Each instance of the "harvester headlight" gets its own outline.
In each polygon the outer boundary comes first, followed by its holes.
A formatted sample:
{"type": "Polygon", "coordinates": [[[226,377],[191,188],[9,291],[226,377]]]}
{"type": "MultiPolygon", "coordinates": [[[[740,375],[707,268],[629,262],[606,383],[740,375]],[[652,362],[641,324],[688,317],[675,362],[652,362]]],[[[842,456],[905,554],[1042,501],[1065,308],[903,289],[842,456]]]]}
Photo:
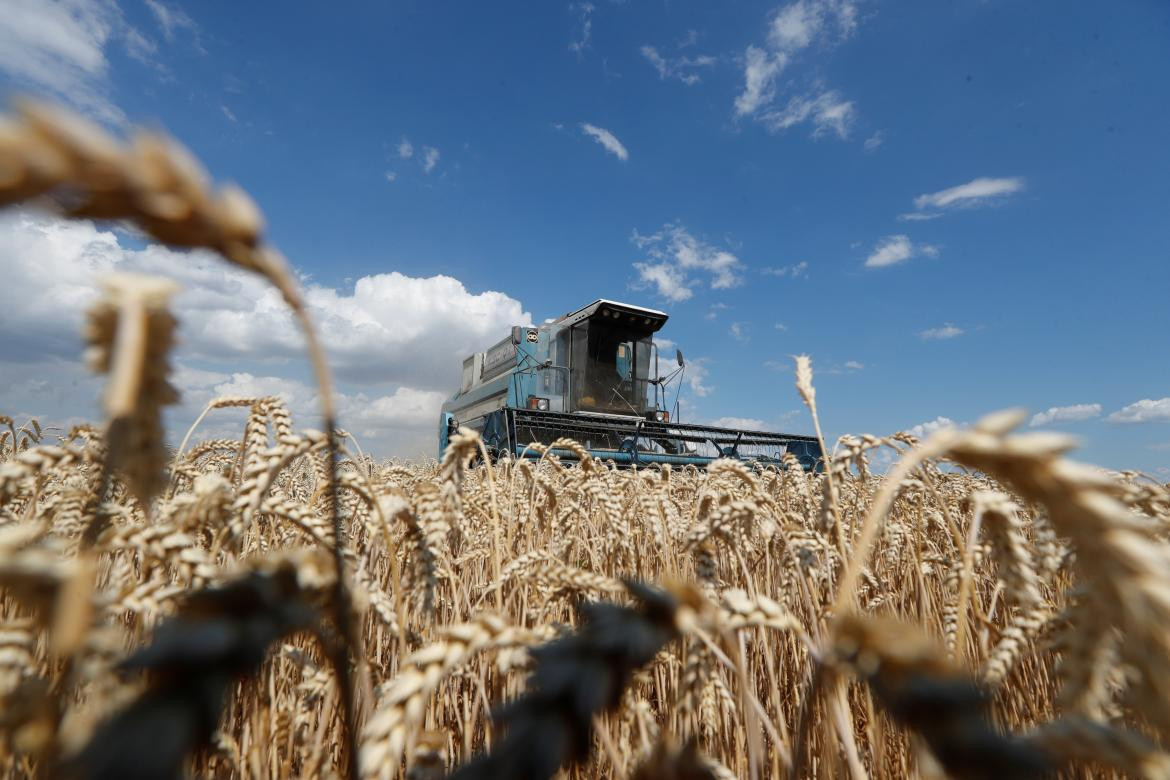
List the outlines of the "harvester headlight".
{"type": "Polygon", "coordinates": [[[527,400],[527,408],[542,411],[549,411],[549,399],[547,398],[533,396],[529,396],[527,400]]]}

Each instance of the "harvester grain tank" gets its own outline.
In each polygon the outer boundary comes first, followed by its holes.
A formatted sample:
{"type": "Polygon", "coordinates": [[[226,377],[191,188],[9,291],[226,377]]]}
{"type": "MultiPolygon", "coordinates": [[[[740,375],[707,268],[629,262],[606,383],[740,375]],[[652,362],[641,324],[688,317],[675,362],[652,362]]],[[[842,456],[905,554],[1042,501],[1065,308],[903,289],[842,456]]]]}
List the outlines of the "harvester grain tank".
{"type": "MultiPolygon", "coordinates": [[[[540,326],[516,326],[498,343],[463,360],[460,389],[442,407],[439,424],[439,452],[445,451],[450,435],[462,425],[478,431],[492,456],[533,457],[539,454],[530,444],[549,445],[562,438],[573,438],[595,456],[627,467],[659,463],[703,465],[721,456],[777,464],[785,452],[793,454],[807,470],[820,467],[822,456],[816,437],[680,423],[677,399],[686,364],[680,351],[675,354],[674,367],[660,359],[653,337],[665,324],[668,314],[655,310],[602,299],[540,326]],[[673,384],[675,404],[667,403],[673,384]],[[660,375],[661,363],[672,369],[660,375]]],[[[574,458],[570,450],[558,448],[555,453],[565,459],[574,458]]]]}

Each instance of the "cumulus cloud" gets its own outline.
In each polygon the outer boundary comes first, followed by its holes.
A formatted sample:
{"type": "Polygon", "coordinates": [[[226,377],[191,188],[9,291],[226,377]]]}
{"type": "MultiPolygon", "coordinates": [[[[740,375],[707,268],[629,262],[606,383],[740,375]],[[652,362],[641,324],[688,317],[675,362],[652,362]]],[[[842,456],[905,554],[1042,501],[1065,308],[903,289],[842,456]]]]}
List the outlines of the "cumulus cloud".
{"type": "Polygon", "coordinates": [[[653,286],[658,294],[671,301],[682,301],[692,298],[697,281],[691,274],[708,274],[710,289],[727,289],[743,283],[741,273],[743,265],[735,254],[711,245],[689,233],[683,226],[669,223],[660,230],[650,235],[642,235],[635,230],[630,240],[647,255],[648,261],[634,263],[641,283],[653,286]]]}
{"type": "Polygon", "coordinates": [[[943,416],[939,416],[932,420],[923,422],[906,429],[906,432],[920,439],[924,438],[937,431],[945,428],[960,427],[956,422],[949,418],[943,416]]]}
{"type": "Polygon", "coordinates": [[[396,148],[400,158],[404,159],[408,159],[412,157],[414,153],[414,148],[411,142],[404,136],[396,148]]]}
{"type": "Polygon", "coordinates": [[[1081,421],[1099,417],[1103,407],[1099,404],[1092,404],[1078,404],[1060,407],[1052,407],[1045,411],[1035,414],[1031,419],[1029,425],[1035,427],[1055,423],[1081,421]]]}
{"type": "Polygon", "coordinates": [[[716,58],[708,55],[702,55],[695,57],[682,56],[674,57],[663,55],[655,46],[643,45],[640,50],[643,56],[654,68],[658,73],[661,80],[677,79],[689,87],[701,82],[700,69],[712,66],[717,62],[716,58]]]}
{"type": "Polygon", "coordinates": [[[707,358],[687,358],[685,374],[687,384],[691,392],[698,397],[707,397],[714,391],[713,387],[707,384],[708,375],[707,358]]]}
{"type": "Polygon", "coordinates": [[[592,138],[609,152],[623,161],[628,160],[628,152],[626,148],[614,134],[608,130],[588,123],[582,123],[581,128],[583,132],[592,138]]]}
{"type": "Polygon", "coordinates": [[[914,244],[905,233],[885,237],[876,244],[874,249],[866,259],[865,267],[872,268],[884,267],[905,262],[918,255],[924,255],[928,257],[937,257],[940,251],[938,247],[930,244],[914,244]]]}
{"type": "Polygon", "coordinates": [[[998,202],[1010,195],[1021,191],[1024,187],[1024,179],[1020,177],[992,178],[988,177],[980,177],[969,182],[932,193],[923,194],[915,198],[914,204],[917,211],[901,215],[901,220],[914,220],[931,219],[941,215],[942,210],[970,208],[998,202]]]}
{"type": "Polygon", "coordinates": [[[125,116],[112,102],[110,94],[108,53],[115,44],[131,57],[147,63],[156,49],[154,43],[127,22],[117,4],[111,0],[68,0],[64,2],[46,2],[42,0],[5,0],[0,11],[0,68],[17,86],[52,95],[103,122],[118,124],[125,122],[125,116]]]}
{"type": "Polygon", "coordinates": [[[749,44],[744,53],[744,87],[733,103],[736,117],[753,116],[772,132],[779,132],[804,122],[812,122],[815,138],[831,132],[841,139],[847,137],[856,113],[853,103],[840,97],[836,91],[820,88],[806,94],[791,97],[783,108],[771,107],[777,96],[776,82],[783,71],[788,68],[800,52],[816,45],[828,45],[849,37],[857,28],[857,10],[853,0],[797,0],[778,9],[770,19],[764,48],[749,44]]]}
{"type": "MultiPolygon", "coordinates": [[[[183,287],[173,304],[180,321],[177,361],[188,368],[182,378],[212,392],[212,380],[235,374],[288,380],[304,368],[302,338],[277,294],[260,277],[232,268],[205,252],[180,253],[155,245],[133,249],[112,232],[100,230],[89,222],[68,222],[33,214],[17,213],[0,216],[0,264],[6,271],[6,283],[0,287],[0,331],[21,336],[0,340],[0,376],[33,376],[79,366],[64,384],[74,403],[59,399],[62,412],[90,406],[92,386],[71,386],[80,370],[82,314],[95,297],[97,277],[114,270],[171,276],[183,287]]],[[[410,277],[396,272],[364,276],[346,290],[305,283],[305,296],[346,397],[359,399],[350,407],[353,419],[388,429],[406,423],[394,414],[416,414],[418,425],[433,426],[437,400],[457,386],[462,358],[502,338],[510,326],[530,324],[531,318],[518,301],[498,291],[471,292],[458,280],[448,276],[410,277]]],[[[21,388],[5,389],[5,400],[21,388]]]]}
{"type": "Polygon", "coordinates": [[[1130,424],[1152,422],[1170,422],[1170,396],[1156,400],[1143,399],[1130,404],[1112,413],[1106,418],[1108,422],[1130,424]]]}
{"type": "Polygon", "coordinates": [[[964,330],[950,323],[946,323],[942,326],[928,329],[918,332],[921,339],[928,340],[945,340],[952,339],[964,333],[964,330]]]}

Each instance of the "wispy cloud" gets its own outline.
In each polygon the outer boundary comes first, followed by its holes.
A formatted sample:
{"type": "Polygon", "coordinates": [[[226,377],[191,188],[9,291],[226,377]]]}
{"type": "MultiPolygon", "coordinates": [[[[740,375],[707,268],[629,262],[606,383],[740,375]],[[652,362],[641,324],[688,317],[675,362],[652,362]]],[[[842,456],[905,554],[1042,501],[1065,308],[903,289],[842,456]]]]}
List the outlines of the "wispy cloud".
{"type": "Polygon", "coordinates": [[[633,263],[642,284],[653,286],[658,294],[670,301],[678,302],[691,298],[698,283],[692,274],[707,274],[710,289],[727,289],[743,283],[741,273],[743,265],[737,256],[731,252],[714,246],[694,236],[680,225],[668,223],[660,230],[647,236],[634,231],[630,241],[647,254],[647,261],[633,263]]]}
{"type": "Polygon", "coordinates": [[[797,0],[778,9],[770,19],[764,48],[749,44],[744,53],[744,87],[733,103],[736,117],[753,116],[772,132],[779,132],[804,122],[812,122],[816,138],[831,132],[841,138],[847,137],[856,112],[852,102],[844,99],[834,90],[818,87],[803,94],[791,97],[783,108],[772,108],[777,95],[776,83],[780,75],[800,52],[815,45],[826,46],[849,37],[857,28],[857,10],[853,0],[797,0]]]}
{"type": "Polygon", "coordinates": [[[1130,424],[1153,422],[1170,422],[1170,396],[1156,400],[1143,399],[1130,404],[1112,413],[1106,418],[1108,422],[1130,424]]]}
{"type": "Polygon", "coordinates": [[[1099,417],[1102,411],[1102,405],[1095,403],[1090,404],[1080,404],[1058,407],[1052,407],[1045,411],[1035,414],[1031,419],[1029,425],[1033,427],[1048,425],[1053,423],[1082,421],[1099,417]]]}
{"type": "Polygon", "coordinates": [[[404,159],[408,159],[412,157],[414,153],[414,148],[410,141],[404,136],[397,147],[397,151],[400,158],[404,159]]]}
{"type": "Polygon", "coordinates": [[[734,322],[730,325],[729,332],[736,341],[743,343],[750,341],[750,335],[748,331],[748,327],[745,323],[739,322],[734,322]]]}
{"type": "Polygon", "coordinates": [[[885,142],[884,133],[881,131],[877,131],[863,142],[863,147],[865,151],[873,151],[880,147],[885,142]]]}
{"type": "Polygon", "coordinates": [[[397,172],[393,171],[385,171],[385,177],[388,182],[394,182],[398,177],[397,172]]]}
{"type": "Polygon", "coordinates": [[[715,65],[717,61],[715,57],[704,55],[693,57],[675,57],[663,56],[655,46],[643,45],[640,50],[644,58],[646,58],[659,74],[661,80],[677,79],[688,86],[693,86],[701,81],[698,70],[715,65]]]}
{"type": "Polygon", "coordinates": [[[580,23],[579,32],[568,46],[569,51],[577,55],[579,59],[583,57],[584,53],[590,46],[592,31],[592,15],[596,7],[590,2],[571,3],[569,9],[577,18],[580,23]]]}
{"type": "Polygon", "coordinates": [[[929,244],[914,244],[907,235],[901,234],[886,237],[879,241],[865,262],[865,267],[872,268],[884,267],[905,262],[918,255],[924,255],[928,257],[937,257],[940,251],[937,246],[929,244]]]}
{"type": "Polygon", "coordinates": [[[60,3],[41,0],[5,0],[0,12],[0,69],[19,87],[49,94],[100,121],[110,124],[123,124],[126,117],[110,98],[109,63],[108,54],[115,43],[130,56],[147,64],[156,47],[146,36],[129,24],[116,4],[102,0],[75,0],[60,3]]]}
{"type": "Polygon", "coordinates": [[[776,267],[767,267],[760,269],[761,273],[772,276],[798,278],[807,277],[808,273],[809,263],[804,260],[795,264],[776,267]]]}
{"type": "Polygon", "coordinates": [[[836,91],[828,90],[792,97],[783,108],[766,111],[759,115],[760,121],[772,131],[777,132],[807,121],[811,122],[814,128],[813,137],[820,137],[830,132],[843,139],[848,136],[855,114],[853,102],[842,99],[836,91]]]}
{"type": "Polygon", "coordinates": [[[754,46],[748,46],[745,52],[744,78],[745,82],[743,92],[736,97],[734,104],[737,116],[746,116],[755,113],[758,109],[772,101],[775,97],[774,82],[777,76],[782,72],[788,61],[787,55],[781,52],[771,53],[754,46]]]}
{"type": "Polygon", "coordinates": [[[199,40],[199,26],[185,11],[161,0],[145,0],[146,5],[154,16],[166,40],[170,42],[174,40],[175,32],[179,30],[186,30],[194,37],[197,48],[202,49],[199,40]]]}
{"type": "Polygon", "coordinates": [[[432,172],[439,162],[440,156],[439,150],[430,146],[424,146],[422,152],[422,164],[424,172],[428,174],[432,172]]]}
{"type": "Polygon", "coordinates": [[[966,183],[935,192],[917,196],[914,200],[916,211],[901,215],[899,219],[911,221],[936,218],[945,210],[971,208],[998,202],[1005,198],[1022,190],[1025,185],[1023,177],[1010,177],[1000,178],[980,177],[966,183]]]}
{"type": "Polygon", "coordinates": [[[623,161],[627,160],[629,155],[626,148],[612,132],[604,128],[599,127],[589,123],[582,123],[581,128],[583,132],[592,138],[601,145],[608,151],[623,161]]]}
{"type": "Polygon", "coordinates": [[[947,340],[955,338],[963,334],[965,331],[951,323],[946,323],[941,326],[920,331],[918,335],[925,340],[947,340]]]}
{"type": "Polygon", "coordinates": [[[857,29],[857,12],[855,3],[850,0],[798,0],[779,9],[772,18],[768,33],[769,43],[780,51],[795,51],[806,48],[816,42],[824,40],[834,35],[841,39],[846,38],[857,29]]]}

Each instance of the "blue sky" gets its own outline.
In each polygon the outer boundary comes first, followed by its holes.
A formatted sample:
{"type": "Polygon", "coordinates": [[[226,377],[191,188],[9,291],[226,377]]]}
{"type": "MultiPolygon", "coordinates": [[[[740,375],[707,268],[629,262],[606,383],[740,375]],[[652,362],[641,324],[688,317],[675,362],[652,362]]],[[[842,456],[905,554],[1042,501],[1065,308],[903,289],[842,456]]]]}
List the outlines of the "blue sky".
{"type": "MultiPolygon", "coordinates": [[[[354,421],[384,453],[428,450],[437,400],[455,387],[461,354],[497,340],[514,318],[543,320],[604,296],[666,309],[672,316],[664,335],[684,349],[692,365],[687,412],[694,421],[736,417],[782,431],[808,429],[792,386],[791,354],[812,354],[823,421],[829,431],[886,433],[946,419],[961,423],[1009,405],[1052,414],[1036,421],[1080,435],[1086,460],[1155,472],[1170,460],[1170,372],[1166,343],[1170,281],[1170,7],[1163,3],[873,2],[862,0],[799,0],[795,2],[392,3],[272,4],[0,0],[0,70],[5,91],[53,95],[124,134],[134,124],[162,125],[193,149],[217,179],[236,179],[263,205],[272,239],[313,285],[354,421]]],[[[188,333],[179,360],[189,397],[176,422],[217,392],[279,388],[310,407],[303,368],[274,318],[189,295],[183,306],[242,329],[230,345],[215,341],[221,327],[188,333]]],[[[28,212],[3,223],[0,262],[17,269],[29,252],[60,252],[59,269],[97,254],[100,266],[174,270],[183,260],[89,225],[65,227],[28,212]]],[[[0,358],[3,410],[64,417],[75,396],[46,394],[36,375],[89,392],[62,335],[39,363],[11,347],[0,358]]],[[[259,290],[203,261],[179,271],[180,282],[260,298],[259,290]]],[[[5,331],[23,327],[9,305],[5,331]]]]}

